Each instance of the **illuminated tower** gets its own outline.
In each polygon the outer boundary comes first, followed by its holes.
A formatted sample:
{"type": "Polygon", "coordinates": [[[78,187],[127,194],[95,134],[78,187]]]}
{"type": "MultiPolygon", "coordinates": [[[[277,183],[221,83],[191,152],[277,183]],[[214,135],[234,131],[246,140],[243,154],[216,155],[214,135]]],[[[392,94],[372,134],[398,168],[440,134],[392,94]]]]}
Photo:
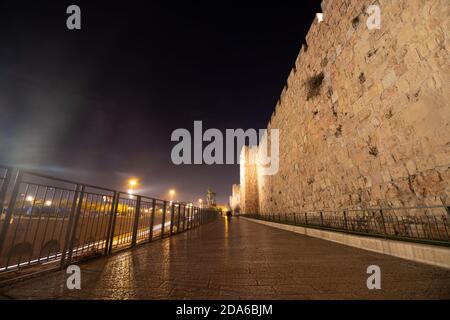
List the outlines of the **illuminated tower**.
{"type": "Polygon", "coordinates": [[[215,200],[216,193],[211,190],[212,189],[208,189],[207,193],[206,198],[207,207],[216,207],[216,198],[215,200]]]}

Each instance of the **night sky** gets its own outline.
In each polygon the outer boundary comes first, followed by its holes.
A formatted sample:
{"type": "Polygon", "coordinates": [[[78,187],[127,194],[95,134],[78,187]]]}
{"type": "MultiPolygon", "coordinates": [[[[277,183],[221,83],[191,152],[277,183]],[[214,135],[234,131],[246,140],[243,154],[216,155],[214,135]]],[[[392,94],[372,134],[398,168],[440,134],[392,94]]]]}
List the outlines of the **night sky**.
{"type": "Polygon", "coordinates": [[[60,177],[124,190],[126,179],[133,176],[141,180],[140,193],[165,199],[169,188],[177,189],[177,200],[189,201],[203,197],[208,187],[216,191],[218,200],[227,203],[232,183],[239,183],[239,165],[173,165],[170,157],[171,149],[177,143],[169,141],[172,131],[178,128],[186,128],[193,133],[193,120],[202,120],[204,128],[232,129],[265,128],[316,13],[321,12],[319,0],[308,0],[287,2],[235,1],[86,1],[0,1],[0,163],[19,166],[60,177]],[[82,13],[82,31],[71,31],[66,28],[66,8],[71,4],[80,5],[82,13]]]}

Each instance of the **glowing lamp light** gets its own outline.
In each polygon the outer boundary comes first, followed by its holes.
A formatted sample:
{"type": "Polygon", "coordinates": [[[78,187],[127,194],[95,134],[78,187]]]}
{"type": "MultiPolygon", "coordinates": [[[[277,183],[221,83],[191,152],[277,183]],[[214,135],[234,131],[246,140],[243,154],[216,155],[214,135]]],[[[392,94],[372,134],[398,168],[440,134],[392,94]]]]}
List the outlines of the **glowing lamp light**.
{"type": "Polygon", "coordinates": [[[34,197],[31,196],[27,196],[26,199],[26,201],[30,202],[34,202],[34,197]]]}
{"type": "Polygon", "coordinates": [[[323,20],[323,13],[316,13],[316,17],[319,23],[321,23],[323,20]]]}
{"type": "Polygon", "coordinates": [[[52,201],[49,200],[45,202],[45,206],[52,206],[52,201]]]}

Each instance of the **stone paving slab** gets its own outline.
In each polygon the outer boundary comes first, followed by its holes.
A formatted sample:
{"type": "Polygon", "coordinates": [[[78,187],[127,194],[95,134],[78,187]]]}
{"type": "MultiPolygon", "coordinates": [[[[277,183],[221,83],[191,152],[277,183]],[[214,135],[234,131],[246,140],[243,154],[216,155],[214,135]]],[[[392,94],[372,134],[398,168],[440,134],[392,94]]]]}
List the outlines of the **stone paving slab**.
{"type": "Polygon", "coordinates": [[[237,218],[230,221],[222,218],[220,220],[182,234],[116,254],[80,264],[81,270],[82,289],[71,291],[66,288],[67,274],[63,271],[54,272],[0,289],[0,298],[27,299],[450,299],[450,270],[430,266],[358,249],[257,224],[237,218]],[[382,290],[368,290],[366,286],[367,277],[366,270],[369,265],[379,265],[382,273],[382,290]]]}

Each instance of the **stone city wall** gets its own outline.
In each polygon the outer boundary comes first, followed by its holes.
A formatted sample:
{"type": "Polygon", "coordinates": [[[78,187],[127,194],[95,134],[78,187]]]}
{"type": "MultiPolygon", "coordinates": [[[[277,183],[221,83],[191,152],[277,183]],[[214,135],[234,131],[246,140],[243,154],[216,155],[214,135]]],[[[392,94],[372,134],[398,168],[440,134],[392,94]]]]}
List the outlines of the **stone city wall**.
{"type": "Polygon", "coordinates": [[[329,0],[322,3],[324,16],[322,22],[314,21],[306,38],[307,45],[303,45],[282,94],[268,125],[268,129],[280,129],[280,167],[277,175],[263,176],[258,174],[258,166],[247,163],[248,148],[244,149],[241,167],[241,210],[246,213],[295,212],[306,210],[443,204],[450,193],[450,130],[449,79],[450,71],[448,57],[449,4],[447,0],[381,0],[377,1],[355,0],[329,0]],[[365,23],[369,16],[365,9],[373,3],[381,8],[381,30],[369,30],[365,23]]]}

